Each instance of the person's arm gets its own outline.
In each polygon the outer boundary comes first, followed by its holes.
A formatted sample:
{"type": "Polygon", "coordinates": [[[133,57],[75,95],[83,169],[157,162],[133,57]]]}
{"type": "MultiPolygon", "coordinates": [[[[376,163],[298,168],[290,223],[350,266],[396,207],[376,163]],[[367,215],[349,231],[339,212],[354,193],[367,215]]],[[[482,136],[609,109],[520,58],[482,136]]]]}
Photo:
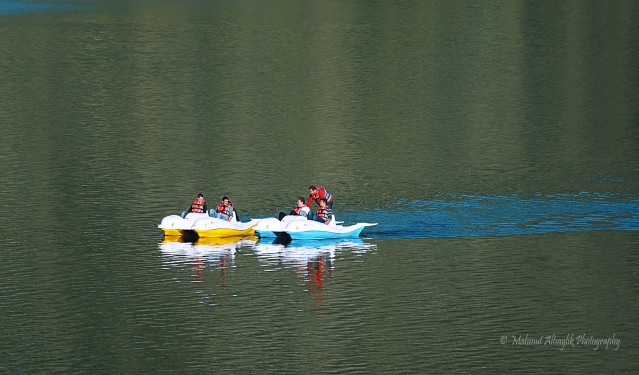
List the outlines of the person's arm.
{"type": "Polygon", "coordinates": [[[329,208],[327,208],[325,212],[326,218],[325,224],[329,224],[331,221],[333,217],[333,213],[331,209],[329,208]]]}
{"type": "Polygon", "coordinates": [[[206,202],[205,202],[202,207],[203,211],[203,213],[208,213],[208,210],[206,202]]]}
{"type": "Polygon", "coordinates": [[[310,208],[312,204],[313,200],[313,195],[309,194],[308,203],[305,205],[310,208]]]}

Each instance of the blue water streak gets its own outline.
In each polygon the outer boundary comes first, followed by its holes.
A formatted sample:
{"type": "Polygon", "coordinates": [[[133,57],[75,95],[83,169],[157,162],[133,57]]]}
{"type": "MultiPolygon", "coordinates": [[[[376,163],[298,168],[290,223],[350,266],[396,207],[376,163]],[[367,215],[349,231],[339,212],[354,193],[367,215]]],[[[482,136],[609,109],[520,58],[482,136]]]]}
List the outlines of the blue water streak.
{"type": "Polygon", "coordinates": [[[431,200],[398,200],[394,206],[363,213],[341,213],[339,218],[348,222],[379,222],[378,226],[366,229],[362,236],[373,238],[424,238],[482,236],[498,236],[603,230],[639,230],[639,199],[632,197],[624,197],[603,193],[590,193],[582,192],[575,194],[536,195],[531,197],[507,196],[450,195],[431,200]]]}
{"type": "Polygon", "coordinates": [[[13,1],[0,1],[0,16],[8,16],[25,14],[42,12],[63,11],[95,10],[95,8],[69,5],[62,5],[49,2],[35,2],[13,1]]]}

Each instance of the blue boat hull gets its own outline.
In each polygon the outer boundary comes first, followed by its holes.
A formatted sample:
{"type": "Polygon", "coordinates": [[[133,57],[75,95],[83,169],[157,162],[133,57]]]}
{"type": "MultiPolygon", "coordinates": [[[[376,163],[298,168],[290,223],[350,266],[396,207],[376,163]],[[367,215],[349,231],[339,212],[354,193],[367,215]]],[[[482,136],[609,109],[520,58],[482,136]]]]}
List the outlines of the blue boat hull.
{"type": "Polygon", "coordinates": [[[312,231],[286,232],[293,240],[316,239],[327,239],[350,238],[357,238],[365,227],[360,227],[348,232],[340,233],[325,231],[312,231]]]}

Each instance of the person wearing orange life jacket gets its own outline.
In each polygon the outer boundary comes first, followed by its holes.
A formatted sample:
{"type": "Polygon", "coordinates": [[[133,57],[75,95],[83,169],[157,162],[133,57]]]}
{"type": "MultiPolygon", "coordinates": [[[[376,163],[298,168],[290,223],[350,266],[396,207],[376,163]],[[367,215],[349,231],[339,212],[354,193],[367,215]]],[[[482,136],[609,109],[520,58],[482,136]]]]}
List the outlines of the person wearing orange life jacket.
{"type": "Polygon", "coordinates": [[[328,205],[326,198],[321,198],[319,202],[320,206],[315,214],[309,214],[309,220],[313,220],[322,223],[326,224],[330,224],[330,223],[333,218],[333,213],[332,209],[328,205]]]}
{"type": "Polygon", "coordinates": [[[227,198],[229,197],[225,196],[224,196],[219,204],[216,209],[216,215],[215,217],[223,220],[230,221],[232,220],[234,208],[233,210],[232,202],[227,198]]]}
{"type": "Polygon", "coordinates": [[[191,205],[187,210],[183,212],[181,216],[184,218],[187,214],[192,212],[195,213],[206,213],[207,211],[207,206],[206,201],[202,193],[198,193],[196,198],[191,205]]]}
{"type": "Polygon", "coordinates": [[[308,201],[306,205],[310,208],[314,199],[319,205],[321,199],[326,199],[329,208],[332,209],[333,205],[333,197],[326,189],[322,187],[317,187],[312,184],[309,188],[309,196],[308,201]]]}

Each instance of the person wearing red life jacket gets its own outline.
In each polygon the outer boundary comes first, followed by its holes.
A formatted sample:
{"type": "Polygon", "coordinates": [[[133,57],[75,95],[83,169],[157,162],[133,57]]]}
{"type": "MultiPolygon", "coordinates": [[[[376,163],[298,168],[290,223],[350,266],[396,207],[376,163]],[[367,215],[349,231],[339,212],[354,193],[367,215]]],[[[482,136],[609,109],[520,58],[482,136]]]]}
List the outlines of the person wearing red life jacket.
{"type": "Polygon", "coordinates": [[[196,198],[191,205],[187,210],[183,212],[181,216],[184,218],[187,214],[192,212],[195,213],[206,213],[207,211],[207,206],[206,201],[202,193],[198,193],[196,198]]]}
{"type": "Polygon", "coordinates": [[[322,187],[317,187],[312,184],[309,188],[309,196],[308,201],[306,205],[310,208],[314,200],[319,204],[321,199],[326,199],[329,208],[332,209],[333,205],[333,197],[326,189],[322,187]]]}
{"type": "Polygon", "coordinates": [[[227,196],[224,196],[219,204],[216,209],[216,217],[223,220],[230,221],[232,220],[233,214],[233,208],[232,203],[228,198],[227,196]]]}
{"type": "Polygon", "coordinates": [[[310,212],[310,208],[306,205],[303,197],[299,197],[296,203],[296,206],[291,210],[290,215],[294,215],[307,217],[310,212]]]}
{"type": "Polygon", "coordinates": [[[328,205],[326,198],[321,198],[319,202],[320,206],[315,214],[309,214],[309,220],[313,220],[325,224],[329,224],[333,218],[333,213],[332,209],[328,205]]]}
{"type": "MultiPolygon", "coordinates": [[[[305,204],[305,200],[303,197],[299,197],[294,208],[290,211],[289,215],[303,216],[304,217],[308,218],[308,216],[310,212],[310,208],[305,204]]],[[[280,221],[286,216],[288,216],[283,212],[279,212],[279,214],[278,218],[280,221]]]]}

